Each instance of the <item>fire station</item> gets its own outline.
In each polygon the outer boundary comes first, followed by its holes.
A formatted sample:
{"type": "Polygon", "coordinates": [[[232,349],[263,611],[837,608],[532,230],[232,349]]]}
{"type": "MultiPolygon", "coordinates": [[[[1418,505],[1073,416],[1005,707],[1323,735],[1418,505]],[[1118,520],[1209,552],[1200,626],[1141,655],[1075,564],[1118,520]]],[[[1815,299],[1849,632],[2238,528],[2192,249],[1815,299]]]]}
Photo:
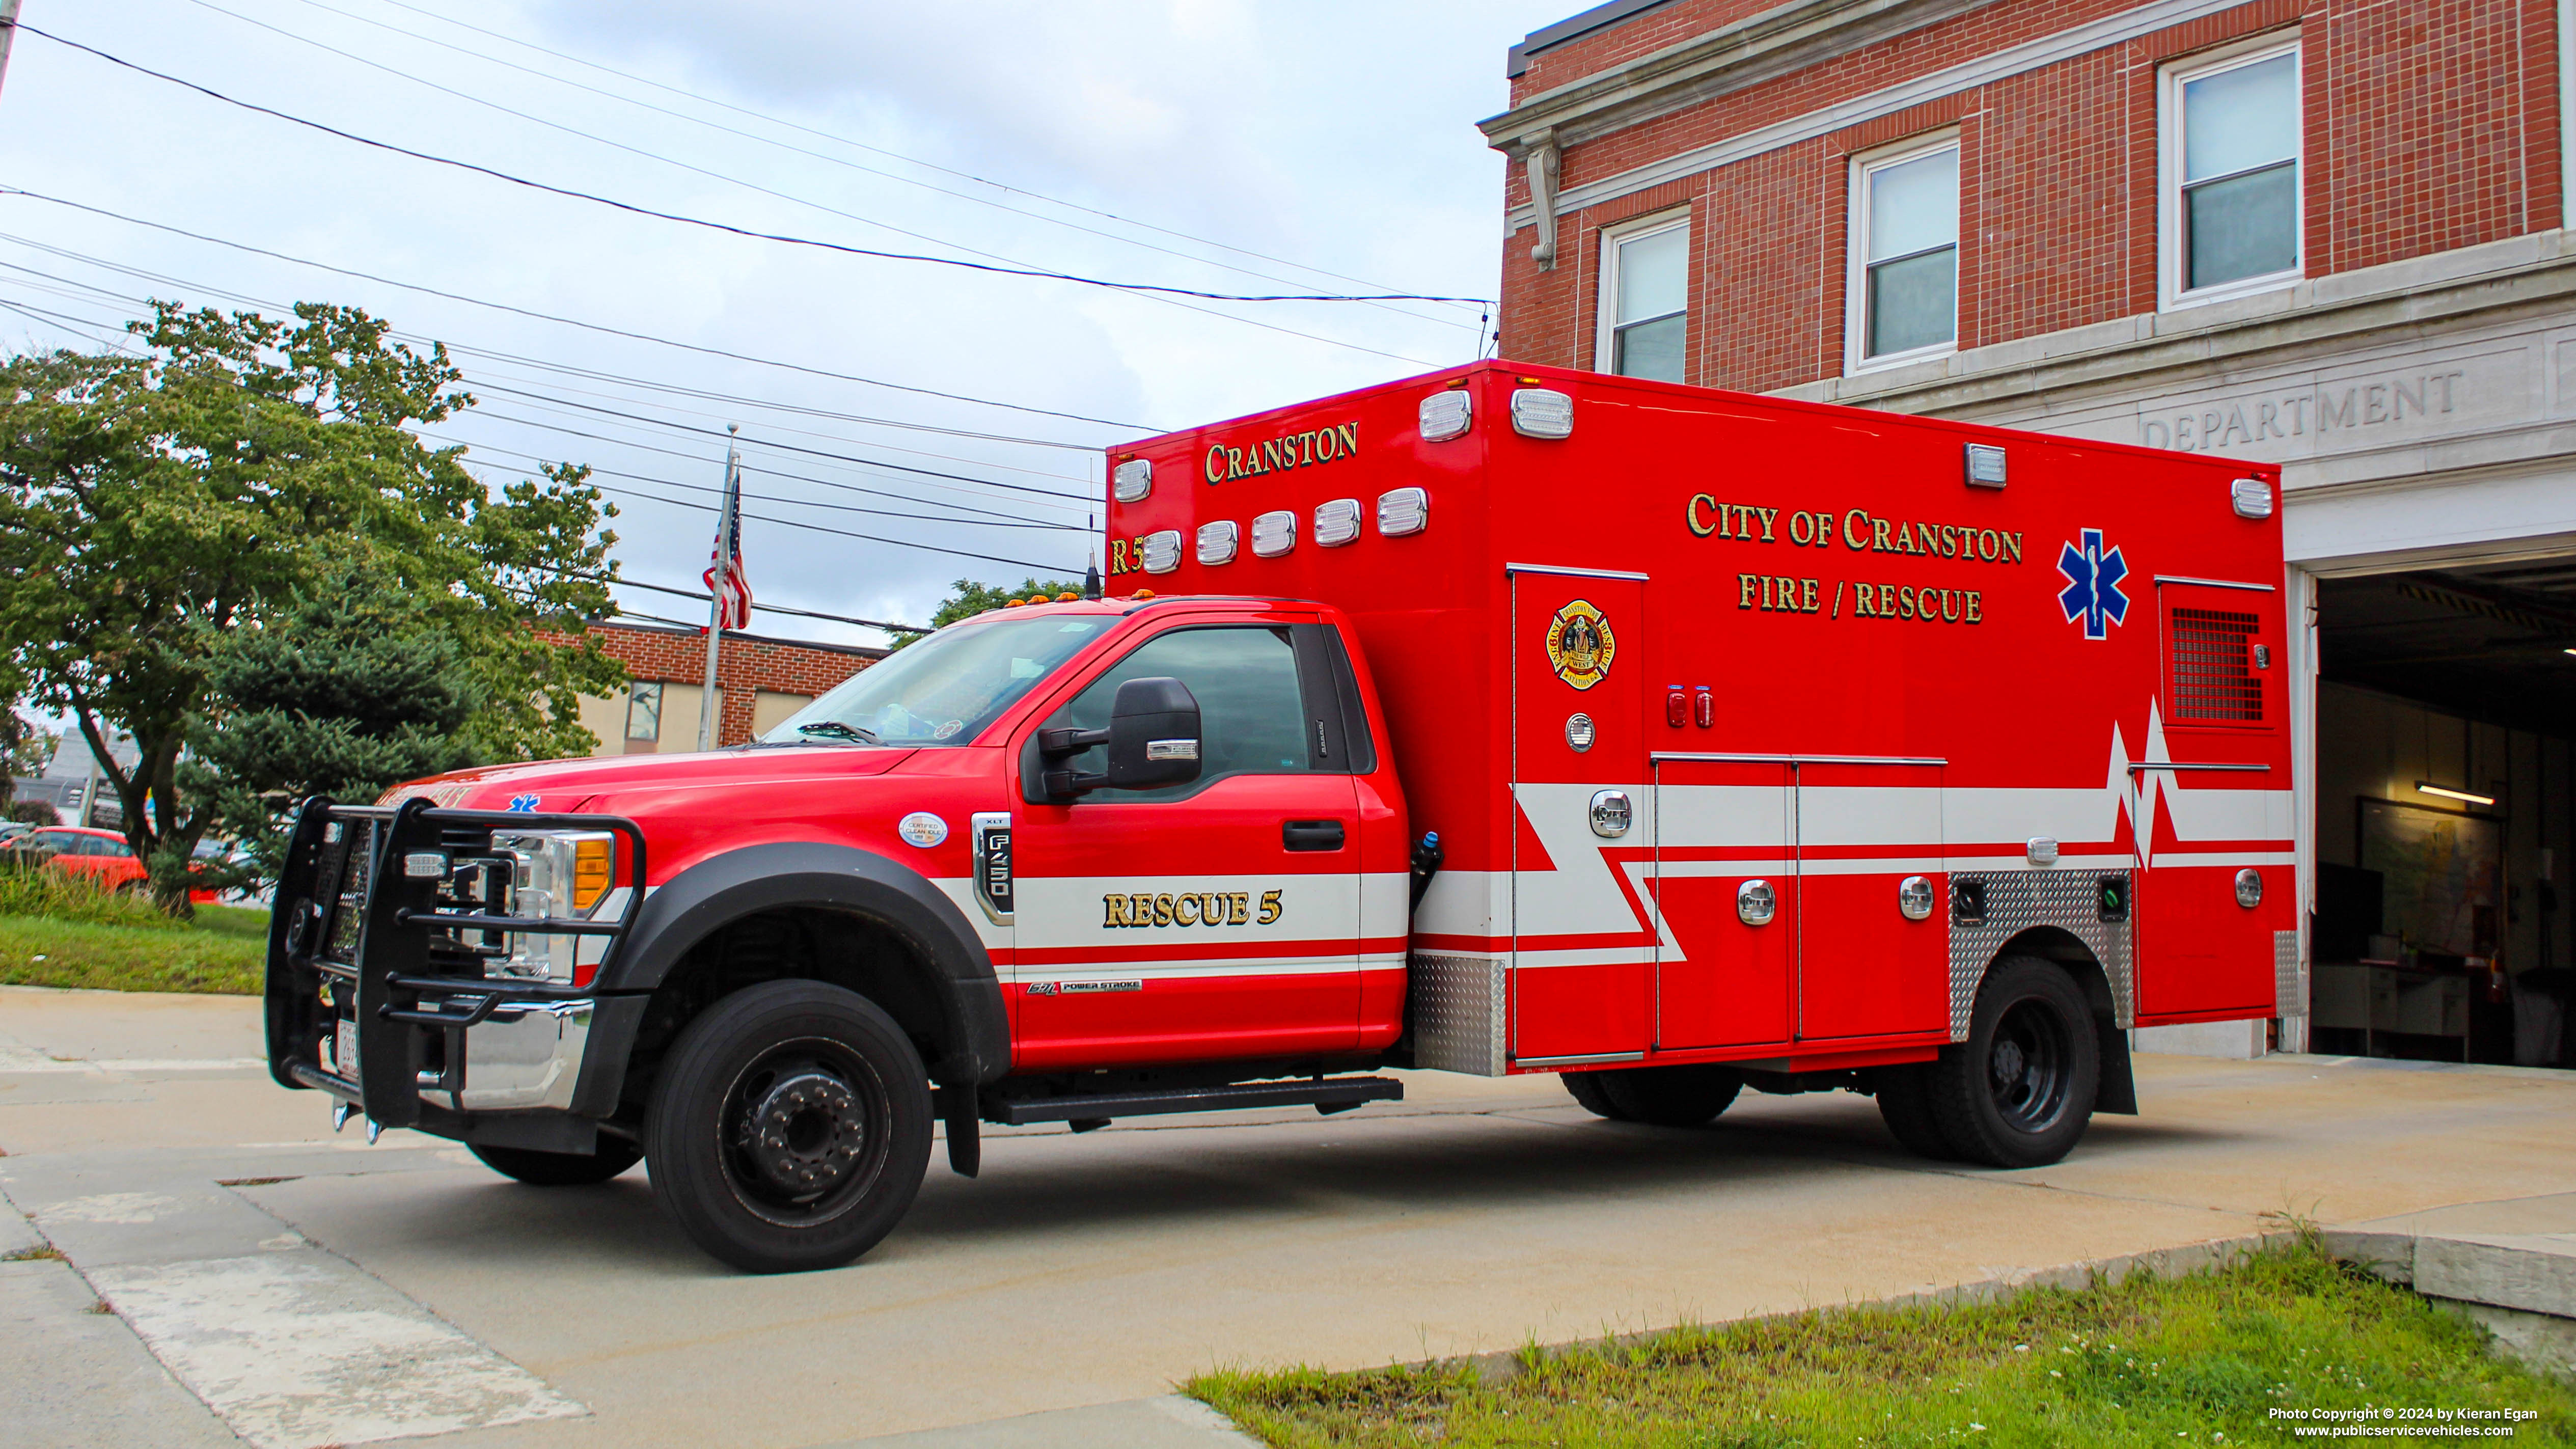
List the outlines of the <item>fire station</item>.
{"type": "MultiPolygon", "coordinates": [[[[2558,1066],[2575,1065],[2566,885],[2576,830],[2576,249],[2564,228],[2576,8],[2565,0],[2435,0],[2402,8],[2307,0],[1613,0],[1532,33],[1507,55],[1511,107],[1480,126],[1507,161],[1500,357],[2142,445],[2280,467],[2301,938],[2298,989],[2275,1018],[2149,1028],[2139,1046],[2232,1055],[2279,1049],[2558,1066]]],[[[1741,528],[1718,480],[1690,526],[1741,528]]]]}

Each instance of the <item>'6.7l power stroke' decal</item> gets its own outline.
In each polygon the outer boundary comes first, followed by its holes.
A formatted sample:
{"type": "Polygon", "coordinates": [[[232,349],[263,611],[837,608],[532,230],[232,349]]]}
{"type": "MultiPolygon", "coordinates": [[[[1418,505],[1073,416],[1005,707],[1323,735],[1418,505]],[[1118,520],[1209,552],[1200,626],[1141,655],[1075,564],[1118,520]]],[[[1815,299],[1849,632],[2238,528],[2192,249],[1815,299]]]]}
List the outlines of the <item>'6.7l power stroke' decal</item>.
{"type": "Polygon", "coordinates": [[[1103,895],[1104,928],[1134,927],[1271,925],[1284,915],[1283,889],[1263,890],[1256,905],[1250,892],[1116,893],[1103,895]]]}

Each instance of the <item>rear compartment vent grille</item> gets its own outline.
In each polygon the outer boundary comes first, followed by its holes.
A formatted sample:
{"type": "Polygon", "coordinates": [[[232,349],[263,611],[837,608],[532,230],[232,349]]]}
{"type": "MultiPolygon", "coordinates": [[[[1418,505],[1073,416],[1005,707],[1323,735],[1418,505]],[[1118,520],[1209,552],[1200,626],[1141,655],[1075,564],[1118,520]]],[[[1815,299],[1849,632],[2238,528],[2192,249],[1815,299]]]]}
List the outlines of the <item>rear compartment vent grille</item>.
{"type": "Polygon", "coordinates": [[[2252,639],[2260,622],[2254,613],[2176,607],[2171,614],[2171,666],[2173,717],[2179,720],[2260,723],[2263,717],[2261,683],[2252,666],[2252,639]]]}

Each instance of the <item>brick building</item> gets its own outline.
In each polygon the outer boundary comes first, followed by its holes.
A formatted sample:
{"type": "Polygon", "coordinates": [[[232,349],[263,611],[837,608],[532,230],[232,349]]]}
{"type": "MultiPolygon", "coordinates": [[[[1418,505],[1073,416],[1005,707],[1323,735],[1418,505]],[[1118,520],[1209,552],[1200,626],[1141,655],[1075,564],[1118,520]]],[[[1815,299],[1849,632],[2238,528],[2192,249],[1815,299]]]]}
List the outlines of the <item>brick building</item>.
{"type": "MultiPolygon", "coordinates": [[[[2576,808],[2576,322],[2576,248],[2565,228],[2573,0],[1614,0],[1534,33],[1508,54],[1511,109],[1480,124],[1508,166],[1501,356],[2282,463],[2289,570],[2278,581],[2296,621],[2293,731],[2303,755],[2300,864],[2314,1011],[2280,1023],[2279,1040],[2492,1060],[2564,1060],[2570,937],[2560,900],[2576,808]],[[2468,863],[2439,900],[2407,854],[2435,846],[2468,863]],[[2493,963],[2511,973],[2510,991],[2479,988],[2493,963]]],[[[2208,1031],[2210,1050],[2261,1049],[2208,1031]]]]}
{"type": "MultiPolygon", "coordinates": [[[[604,652],[626,664],[634,681],[619,698],[582,698],[580,720],[600,741],[596,755],[690,751],[695,749],[704,691],[705,635],[701,629],[598,622],[589,628],[604,652]]],[[[718,746],[739,744],[787,719],[812,699],[886,656],[883,649],[787,640],[730,632],[724,636],[717,675],[721,698],[718,746]]]]}

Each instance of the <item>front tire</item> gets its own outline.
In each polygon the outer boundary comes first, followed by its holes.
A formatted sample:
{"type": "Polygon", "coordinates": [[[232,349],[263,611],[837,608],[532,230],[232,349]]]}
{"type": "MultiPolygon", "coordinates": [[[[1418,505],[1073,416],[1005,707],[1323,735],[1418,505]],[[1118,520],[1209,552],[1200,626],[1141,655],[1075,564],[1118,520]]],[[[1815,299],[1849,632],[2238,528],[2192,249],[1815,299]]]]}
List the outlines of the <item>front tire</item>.
{"type": "Polygon", "coordinates": [[[590,1186],[615,1178],[643,1158],[642,1150],[634,1144],[605,1138],[593,1154],[562,1153],[519,1148],[468,1144],[468,1150],[491,1169],[521,1183],[544,1187],[590,1186]]]}
{"type": "Polygon", "coordinates": [[[644,1145],[655,1192],[690,1239],[715,1258],[752,1273],[793,1272],[841,1266],[865,1252],[892,1230],[920,1191],[931,1150],[933,1117],[925,1067],[901,1028],[876,1005],[845,989],[811,981],[779,981],[746,988],[715,1003],[683,1031],[666,1058],[648,1109],[644,1145]]]}
{"type": "Polygon", "coordinates": [[[2095,1026],[2083,992],[2065,972],[2039,957],[2006,957],[1995,964],[1978,992],[1968,1040],[1945,1048],[1928,1073],[1930,1104],[1941,1134],[1961,1158],[2003,1168],[2028,1168],[2061,1161],[2086,1131],[2098,1092],[2100,1064],[2095,1026]]]}
{"type": "Polygon", "coordinates": [[[1738,1072],[1716,1065],[1683,1065],[1561,1074],[1567,1089],[1580,1105],[1606,1119],[1670,1127],[1701,1126],[1719,1116],[1734,1100],[1743,1086],[1738,1072]]]}

